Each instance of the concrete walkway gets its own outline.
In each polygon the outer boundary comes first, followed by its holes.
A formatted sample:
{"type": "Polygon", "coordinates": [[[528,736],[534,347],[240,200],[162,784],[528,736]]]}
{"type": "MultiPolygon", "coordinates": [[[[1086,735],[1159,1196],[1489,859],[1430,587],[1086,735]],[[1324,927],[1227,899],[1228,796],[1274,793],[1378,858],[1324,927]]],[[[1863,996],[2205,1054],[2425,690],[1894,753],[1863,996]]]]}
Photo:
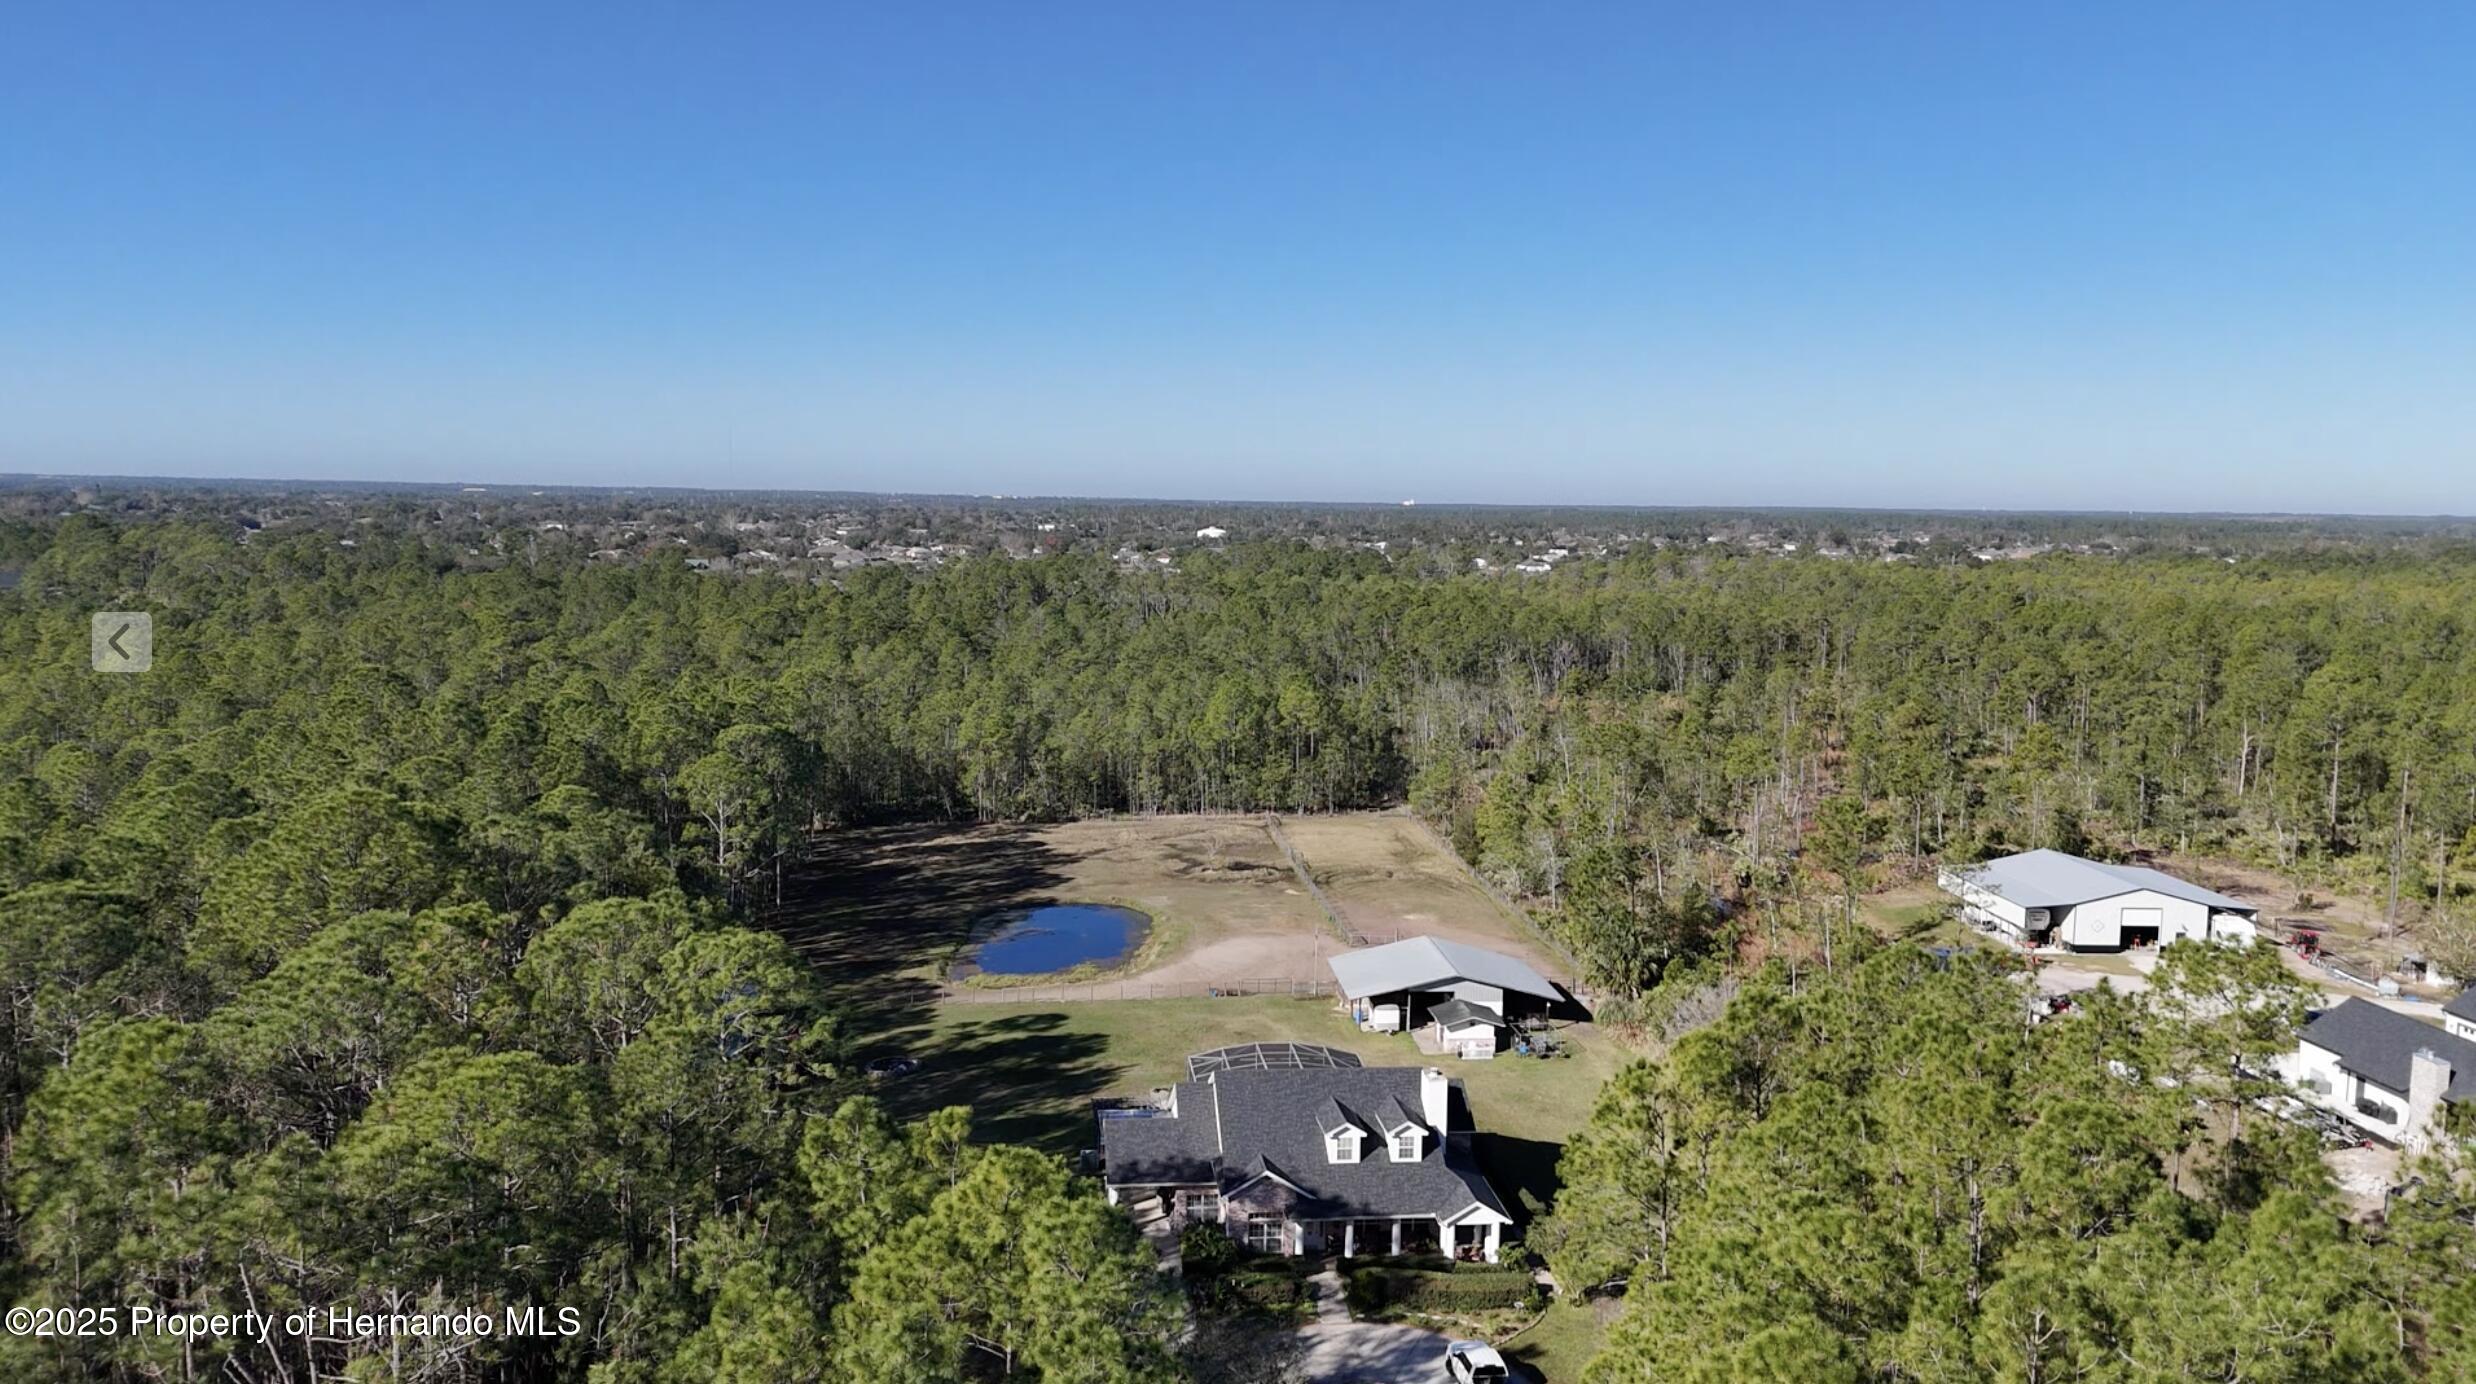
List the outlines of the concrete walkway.
{"type": "Polygon", "coordinates": [[[1345,1287],[1336,1268],[1329,1266],[1305,1280],[1314,1304],[1315,1324],[1320,1325],[1345,1325],[1351,1321],[1347,1305],[1345,1287]]]}
{"type": "Polygon", "coordinates": [[[1349,1315],[1344,1284],[1331,1264],[1306,1280],[1314,1305],[1314,1322],[1298,1331],[1304,1350],[1299,1362],[1300,1378],[1311,1384],[1404,1384],[1408,1381],[1441,1380],[1444,1370],[1445,1352],[1451,1338],[1437,1332],[1406,1326],[1354,1321],[1349,1315]]]}
{"type": "Polygon", "coordinates": [[[1179,1234],[1165,1210],[1155,1201],[1147,1199],[1142,1211],[1136,1215],[1135,1223],[1140,1235],[1155,1254],[1158,1268],[1165,1274],[1177,1275],[1182,1272],[1182,1256],[1179,1234]]]}
{"type": "Polygon", "coordinates": [[[1306,1349],[1299,1363],[1300,1376],[1311,1384],[1400,1384],[1443,1379],[1449,1336],[1412,1327],[1353,1321],[1327,1322],[1320,1318],[1316,1324],[1299,1329],[1306,1349]]]}

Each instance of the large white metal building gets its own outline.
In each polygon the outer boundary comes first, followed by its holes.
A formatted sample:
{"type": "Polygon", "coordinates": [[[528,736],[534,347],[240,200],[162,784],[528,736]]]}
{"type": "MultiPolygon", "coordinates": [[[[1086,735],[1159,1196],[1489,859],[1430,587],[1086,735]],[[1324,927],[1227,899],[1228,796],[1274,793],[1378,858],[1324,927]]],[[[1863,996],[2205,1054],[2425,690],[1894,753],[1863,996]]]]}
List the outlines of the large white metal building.
{"type": "Polygon", "coordinates": [[[2117,950],[2189,939],[2248,945],[2255,939],[2258,907],[2154,869],[2098,862],[2052,850],[2041,849],[2005,856],[1980,865],[1943,870],[1937,882],[1961,901],[1963,914],[2031,945],[2055,945],[2078,950],[2117,950]]]}

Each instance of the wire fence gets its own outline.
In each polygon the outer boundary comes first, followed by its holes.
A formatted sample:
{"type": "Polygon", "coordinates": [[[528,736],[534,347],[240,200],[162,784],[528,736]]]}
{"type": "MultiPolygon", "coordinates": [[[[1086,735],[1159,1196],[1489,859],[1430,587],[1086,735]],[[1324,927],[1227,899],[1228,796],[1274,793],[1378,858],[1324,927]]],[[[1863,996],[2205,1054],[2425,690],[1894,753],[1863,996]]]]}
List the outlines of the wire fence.
{"type": "Polygon", "coordinates": [[[1581,974],[1581,967],[1573,952],[1561,941],[1548,932],[1528,910],[1507,896],[1482,874],[1470,865],[1434,825],[1416,810],[1405,810],[1404,815],[1416,825],[1434,847],[1457,867],[1462,875],[1484,893],[1511,919],[1519,923],[1529,935],[1563,961],[1568,969],[1568,974],[1578,978],[1581,974]]]}
{"type": "Polygon", "coordinates": [[[1322,909],[1335,930],[1346,944],[1354,948],[1369,945],[1367,938],[1355,928],[1315,880],[1305,860],[1290,842],[1275,815],[1266,813],[1263,820],[1268,834],[1287,860],[1301,884],[1322,909]]]}
{"type": "Polygon", "coordinates": [[[948,986],[943,993],[944,1002],[970,1004],[1055,1003],[1164,999],[1228,998],[1271,996],[1305,1000],[1337,997],[1335,983],[1329,980],[1301,980],[1290,978],[1261,978],[1214,982],[1095,981],[1000,987],[948,986]]]}

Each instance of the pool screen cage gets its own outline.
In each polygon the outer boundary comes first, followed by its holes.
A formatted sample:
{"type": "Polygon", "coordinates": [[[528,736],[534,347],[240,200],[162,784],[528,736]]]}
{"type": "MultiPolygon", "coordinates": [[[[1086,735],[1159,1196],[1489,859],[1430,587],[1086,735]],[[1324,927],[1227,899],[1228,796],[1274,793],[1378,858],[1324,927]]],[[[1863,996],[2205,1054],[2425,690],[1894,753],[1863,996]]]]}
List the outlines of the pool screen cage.
{"type": "Polygon", "coordinates": [[[1360,1057],[1347,1051],[1312,1043],[1269,1042],[1235,1045],[1193,1055],[1188,1058],[1190,1079],[1201,1080],[1220,1072],[1230,1071],[1356,1068],[1363,1066],[1360,1057]]]}

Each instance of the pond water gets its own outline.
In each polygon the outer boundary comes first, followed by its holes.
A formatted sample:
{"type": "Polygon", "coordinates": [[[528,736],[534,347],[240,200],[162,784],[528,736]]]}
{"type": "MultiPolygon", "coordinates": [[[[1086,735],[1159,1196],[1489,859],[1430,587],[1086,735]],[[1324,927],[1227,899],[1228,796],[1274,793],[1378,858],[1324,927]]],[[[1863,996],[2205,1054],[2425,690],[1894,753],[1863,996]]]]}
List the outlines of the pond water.
{"type": "Polygon", "coordinates": [[[991,920],[996,929],[974,950],[970,963],[980,971],[999,974],[1041,974],[1068,969],[1081,964],[1115,962],[1132,953],[1148,932],[1149,919],[1139,911],[1115,906],[1084,904],[1055,904],[1004,914],[991,920]]]}

